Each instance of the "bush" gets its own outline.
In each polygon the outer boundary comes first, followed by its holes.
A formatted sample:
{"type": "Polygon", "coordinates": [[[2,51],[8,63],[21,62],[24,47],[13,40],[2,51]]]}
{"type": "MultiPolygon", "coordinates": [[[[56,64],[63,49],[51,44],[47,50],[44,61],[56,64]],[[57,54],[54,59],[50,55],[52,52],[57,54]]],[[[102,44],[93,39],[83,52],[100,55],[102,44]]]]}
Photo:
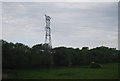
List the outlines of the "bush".
{"type": "Polygon", "coordinates": [[[90,65],[91,68],[102,68],[102,65],[94,62],[93,61],[90,65]]]}

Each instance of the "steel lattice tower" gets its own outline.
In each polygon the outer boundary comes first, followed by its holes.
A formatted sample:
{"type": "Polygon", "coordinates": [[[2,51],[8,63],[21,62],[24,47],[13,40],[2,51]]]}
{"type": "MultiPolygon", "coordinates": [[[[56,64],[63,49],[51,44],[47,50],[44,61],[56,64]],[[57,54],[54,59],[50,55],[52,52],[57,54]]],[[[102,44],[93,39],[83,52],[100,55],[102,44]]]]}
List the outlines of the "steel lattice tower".
{"type": "Polygon", "coordinates": [[[50,16],[45,15],[46,26],[45,27],[46,34],[45,35],[45,44],[49,46],[48,47],[50,50],[52,48],[51,39],[51,33],[50,22],[50,18],[51,20],[50,16]]]}
{"type": "Polygon", "coordinates": [[[50,22],[50,18],[51,20],[50,16],[45,15],[46,26],[45,27],[46,34],[45,35],[45,52],[46,54],[50,54],[50,69],[52,70],[53,65],[54,65],[52,53],[52,49],[51,38],[51,33],[50,22]]]}

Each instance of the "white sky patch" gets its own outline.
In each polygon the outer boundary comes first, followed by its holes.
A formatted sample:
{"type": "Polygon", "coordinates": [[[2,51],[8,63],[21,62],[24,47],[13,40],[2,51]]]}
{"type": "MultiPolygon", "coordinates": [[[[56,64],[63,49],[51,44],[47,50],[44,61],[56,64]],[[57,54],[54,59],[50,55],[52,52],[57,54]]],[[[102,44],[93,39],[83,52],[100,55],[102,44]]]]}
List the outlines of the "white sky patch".
{"type": "Polygon", "coordinates": [[[118,2],[120,0],[2,0],[0,1],[7,2],[118,2]]]}
{"type": "Polygon", "coordinates": [[[3,9],[3,39],[13,42],[21,42],[27,44],[31,47],[35,44],[42,43],[44,43],[45,29],[45,19],[44,14],[48,14],[52,18],[51,21],[52,37],[52,41],[53,47],[62,45],[67,46],[79,47],[80,48],[84,46],[86,46],[91,47],[89,48],[96,47],[102,45],[108,46],[109,47],[113,47],[117,48],[118,41],[118,25],[117,27],[118,21],[118,6],[116,2],[111,2],[105,3],[107,2],[97,3],[71,3],[55,3],[39,2],[35,3],[29,2],[3,2],[2,11],[3,9]]]}

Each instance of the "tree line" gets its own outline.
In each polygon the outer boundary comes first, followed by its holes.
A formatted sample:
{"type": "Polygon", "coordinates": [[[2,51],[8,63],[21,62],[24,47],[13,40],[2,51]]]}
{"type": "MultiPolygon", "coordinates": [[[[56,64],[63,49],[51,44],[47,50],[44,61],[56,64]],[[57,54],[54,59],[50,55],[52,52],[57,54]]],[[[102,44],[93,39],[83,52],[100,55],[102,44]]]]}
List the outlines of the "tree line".
{"type": "Polygon", "coordinates": [[[31,48],[26,45],[25,45],[21,43],[15,43],[15,44],[11,42],[10,43],[6,41],[2,40],[1,39],[2,45],[2,68],[5,69],[18,69],[35,68],[47,68],[51,66],[52,65],[53,67],[60,66],[68,66],[66,67],[76,66],[87,65],[94,61],[94,62],[101,63],[106,63],[119,62],[118,57],[120,53],[120,51],[115,48],[111,48],[103,46],[98,47],[90,49],[87,47],[83,47],[82,49],[76,48],[58,47],[51,49],[51,51],[50,53],[45,51],[45,44],[39,44],[35,45],[32,47],[31,48]]]}

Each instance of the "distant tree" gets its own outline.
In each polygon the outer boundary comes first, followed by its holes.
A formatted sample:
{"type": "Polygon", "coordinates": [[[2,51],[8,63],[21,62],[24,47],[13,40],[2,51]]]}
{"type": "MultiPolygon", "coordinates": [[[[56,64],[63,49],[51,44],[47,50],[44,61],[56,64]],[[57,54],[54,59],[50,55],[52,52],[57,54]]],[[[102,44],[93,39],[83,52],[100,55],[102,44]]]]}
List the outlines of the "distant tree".
{"type": "Polygon", "coordinates": [[[72,48],[62,47],[57,47],[52,49],[46,44],[39,44],[35,45],[31,48],[26,45],[25,45],[21,43],[15,43],[15,44],[11,42],[3,41],[5,40],[0,40],[1,43],[2,41],[2,65],[3,69],[17,69],[34,68],[44,68],[44,67],[48,68],[52,65],[50,64],[54,64],[54,66],[67,66],[69,67],[77,65],[83,65],[88,64],[94,61],[94,62],[99,63],[105,63],[120,62],[118,58],[120,54],[120,50],[116,50],[115,48],[109,48],[104,46],[98,47],[91,49],[90,49],[87,47],[83,47],[82,49],[76,48],[77,49],[72,48]]]}
{"type": "Polygon", "coordinates": [[[70,66],[68,67],[72,66],[73,55],[73,51],[72,50],[74,49],[70,48],[62,47],[57,47],[59,48],[54,48],[54,53],[55,51],[54,56],[54,61],[56,65],[59,65],[70,66]]]}
{"type": "Polygon", "coordinates": [[[89,50],[89,47],[82,47],[82,50],[89,50]]]}
{"type": "Polygon", "coordinates": [[[91,60],[90,55],[89,48],[87,47],[83,47],[81,51],[81,64],[89,64],[90,62],[90,58],[91,60]]]}
{"type": "Polygon", "coordinates": [[[2,52],[3,56],[2,54],[3,61],[2,59],[3,64],[3,68],[25,68],[26,66],[27,64],[28,66],[28,53],[27,53],[29,49],[29,47],[24,45],[20,43],[12,44],[14,43],[9,43],[5,41],[3,41],[2,46],[2,52]]]}
{"type": "Polygon", "coordinates": [[[91,52],[93,59],[94,57],[94,61],[102,63],[106,63],[114,61],[111,59],[113,59],[113,55],[117,54],[116,53],[116,50],[114,48],[110,48],[103,46],[99,47],[98,47],[91,49],[91,52]]]}

